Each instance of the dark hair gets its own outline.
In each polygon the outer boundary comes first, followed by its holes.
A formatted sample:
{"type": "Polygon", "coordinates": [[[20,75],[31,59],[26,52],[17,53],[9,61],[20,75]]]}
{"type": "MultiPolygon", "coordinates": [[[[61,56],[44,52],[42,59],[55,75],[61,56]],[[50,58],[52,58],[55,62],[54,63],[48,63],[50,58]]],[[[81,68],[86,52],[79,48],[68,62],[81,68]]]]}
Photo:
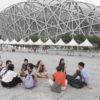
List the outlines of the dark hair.
{"type": "Polygon", "coordinates": [[[31,70],[32,69],[36,66],[31,63],[28,63],[28,68],[29,66],[31,70]]]}
{"type": "Polygon", "coordinates": [[[25,59],[23,60],[28,62],[28,59],[25,59]]]}
{"type": "Polygon", "coordinates": [[[80,62],[77,64],[84,68],[85,64],[82,62],[80,62]]]}
{"type": "MultiPolygon", "coordinates": [[[[59,66],[63,65],[61,63],[64,59],[65,58],[61,58],[59,64],[59,66]]],[[[64,65],[65,67],[65,62],[64,65]]]]}
{"type": "MultiPolygon", "coordinates": [[[[40,63],[42,60],[39,60],[36,65],[36,68],[38,68],[40,63]]],[[[42,65],[42,69],[44,69],[44,65],[42,65]]]]}
{"type": "Polygon", "coordinates": [[[7,60],[6,63],[6,65],[10,63],[8,62],[13,62],[11,60],[7,60]]]}
{"type": "Polygon", "coordinates": [[[13,64],[9,64],[6,71],[2,74],[2,76],[6,74],[8,71],[9,70],[13,71],[14,69],[14,65],[13,64]]]}
{"type": "Polygon", "coordinates": [[[60,66],[59,66],[56,68],[57,72],[58,72],[62,70],[60,66]]]}
{"type": "Polygon", "coordinates": [[[13,71],[14,69],[14,65],[13,64],[9,64],[7,69],[13,71]]]}
{"type": "Polygon", "coordinates": [[[37,69],[38,68],[41,61],[42,60],[39,60],[36,65],[37,69]]]}

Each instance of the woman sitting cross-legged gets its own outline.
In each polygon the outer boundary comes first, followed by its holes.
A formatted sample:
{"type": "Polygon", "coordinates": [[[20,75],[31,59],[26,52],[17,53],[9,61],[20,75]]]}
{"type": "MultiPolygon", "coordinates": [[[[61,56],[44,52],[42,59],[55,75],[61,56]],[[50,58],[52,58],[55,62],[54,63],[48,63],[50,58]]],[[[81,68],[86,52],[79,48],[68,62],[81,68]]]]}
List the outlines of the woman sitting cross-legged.
{"type": "Polygon", "coordinates": [[[14,65],[13,64],[9,64],[7,69],[3,75],[2,74],[2,78],[1,85],[4,87],[9,87],[9,88],[17,86],[19,83],[22,83],[22,81],[20,77],[18,77],[18,75],[14,70],[14,65]]]}
{"type": "Polygon", "coordinates": [[[61,66],[62,72],[64,72],[66,75],[66,67],[67,69],[65,62],[63,58],[61,58],[59,64],[60,68],[61,66]]]}
{"type": "Polygon", "coordinates": [[[39,78],[47,78],[48,77],[48,73],[46,69],[46,68],[41,60],[39,61],[38,62],[36,66],[36,73],[39,78]]]}
{"type": "Polygon", "coordinates": [[[25,79],[24,84],[25,88],[30,89],[30,88],[34,88],[36,86],[37,78],[36,72],[33,70],[34,66],[32,63],[29,63],[27,66],[27,70],[25,71],[24,72],[25,79]]]}

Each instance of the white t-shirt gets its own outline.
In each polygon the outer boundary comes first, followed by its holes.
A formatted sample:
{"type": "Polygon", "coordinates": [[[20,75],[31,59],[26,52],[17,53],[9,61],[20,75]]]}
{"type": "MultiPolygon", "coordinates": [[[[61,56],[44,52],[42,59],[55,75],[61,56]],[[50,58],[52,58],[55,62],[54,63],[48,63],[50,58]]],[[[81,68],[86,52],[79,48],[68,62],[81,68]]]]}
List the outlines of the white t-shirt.
{"type": "Polygon", "coordinates": [[[17,76],[17,73],[13,71],[8,70],[6,74],[2,76],[2,81],[8,83],[6,82],[10,82],[14,79],[13,78],[17,76]]]}

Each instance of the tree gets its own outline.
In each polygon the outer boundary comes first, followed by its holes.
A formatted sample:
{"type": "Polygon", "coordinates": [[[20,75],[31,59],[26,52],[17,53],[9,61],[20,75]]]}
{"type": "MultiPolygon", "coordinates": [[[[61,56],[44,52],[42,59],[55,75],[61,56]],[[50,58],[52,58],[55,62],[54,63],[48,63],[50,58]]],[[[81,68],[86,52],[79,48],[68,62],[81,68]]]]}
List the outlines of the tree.
{"type": "Polygon", "coordinates": [[[72,38],[70,34],[68,33],[61,35],[62,40],[66,43],[69,43],[67,42],[71,41],[72,38]]]}
{"type": "Polygon", "coordinates": [[[74,38],[79,44],[83,42],[85,40],[85,36],[82,34],[76,34],[74,37],[74,38]]]}
{"type": "Polygon", "coordinates": [[[32,39],[33,42],[35,42],[40,38],[36,35],[32,35],[31,34],[30,39],[32,39]]]}

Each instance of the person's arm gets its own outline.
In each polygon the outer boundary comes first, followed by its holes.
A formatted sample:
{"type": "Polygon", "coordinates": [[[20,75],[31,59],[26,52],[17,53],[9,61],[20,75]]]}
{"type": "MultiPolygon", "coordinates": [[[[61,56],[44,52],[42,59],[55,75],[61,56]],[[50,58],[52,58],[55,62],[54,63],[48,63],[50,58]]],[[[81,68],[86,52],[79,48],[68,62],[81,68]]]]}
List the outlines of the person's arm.
{"type": "Polygon", "coordinates": [[[88,79],[86,77],[84,78],[87,85],[88,89],[92,89],[88,82],[88,79]]]}
{"type": "Polygon", "coordinates": [[[80,70],[79,69],[75,70],[75,71],[73,75],[76,76],[78,71],[80,70]]]}
{"type": "Polygon", "coordinates": [[[37,74],[38,73],[40,69],[40,65],[36,70],[37,74]]]}
{"type": "Polygon", "coordinates": [[[66,72],[67,66],[65,64],[64,68],[64,72],[66,72]]]}
{"type": "Polygon", "coordinates": [[[24,71],[22,72],[19,73],[22,74],[26,75],[26,71],[24,71]]]}
{"type": "Polygon", "coordinates": [[[86,84],[88,88],[88,89],[92,89],[90,85],[85,71],[82,71],[82,75],[84,78],[86,84]]]}
{"type": "Polygon", "coordinates": [[[24,69],[24,65],[22,65],[21,70],[22,73],[24,69]]]}
{"type": "Polygon", "coordinates": [[[44,71],[47,72],[47,70],[45,66],[44,67],[44,71]]]}
{"type": "Polygon", "coordinates": [[[3,68],[0,73],[0,76],[2,76],[6,70],[4,69],[6,68],[3,68]]]}
{"type": "Polygon", "coordinates": [[[52,76],[51,80],[54,81],[55,81],[55,72],[52,76]]]}
{"type": "Polygon", "coordinates": [[[14,71],[12,71],[12,76],[14,77],[18,77],[19,75],[14,71]]]}
{"type": "Polygon", "coordinates": [[[36,72],[32,75],[34,76],[34,79],[37,83],[38,79],[37,81],[37,76],[36,72]]]}
{"type": "Polygon", "coordinates": [[[53,76],[52,76],[51,80],[54,81],[55,80],[53,76]]]}
{"type": "Polygon", "coordinates": [[[15,75],[18,77],[19,75],[20,74],[15,75]]]}
{"type": "Polygon", "coordinates": [[[26,72],[25,71],[21,71],[20,74],[25,74],[26,72]]]}

